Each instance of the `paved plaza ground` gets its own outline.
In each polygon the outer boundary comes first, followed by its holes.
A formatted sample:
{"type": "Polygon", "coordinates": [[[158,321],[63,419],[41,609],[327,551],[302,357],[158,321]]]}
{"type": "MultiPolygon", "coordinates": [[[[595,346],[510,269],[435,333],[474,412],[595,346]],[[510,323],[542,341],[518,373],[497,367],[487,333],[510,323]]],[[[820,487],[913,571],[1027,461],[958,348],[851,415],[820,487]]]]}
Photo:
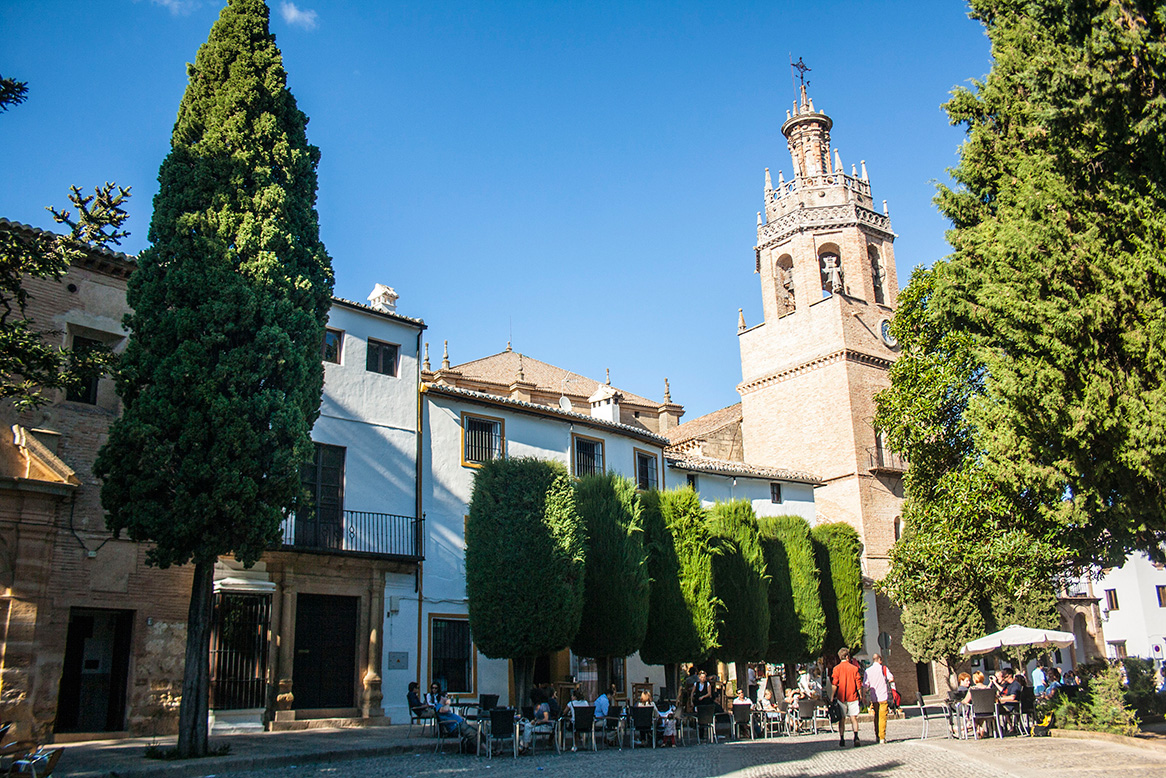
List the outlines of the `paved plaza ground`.
{"type": "Polygon", "coordinates": [[[219,778],[294,776],[298,778],[327,778],[331,776],[366,776],[370,778],[484,776],[494,777],[525,776],[576,778],[615,776],[622,778],[756,778],[813,776],[847,778],[890,776],[897,778],[992,778],[1004,775],[1019,778],[1084,778],[1088,776],[1166,778],[1166,750],[1158,752],[1101,742],[1060,738],[1028,739],[1015,738],[975,742],[934,739],[919,742],[917,724],[894,722],[889,735],[894,739],[889,744],[839,748],[835,734],[684,748],[567,754],[542,753],[517,759],[509,757],[488,760],[465,756],[404,755],[335,764],[225,774],[219,778]]]}
{"type": "Polygon", "coordinates": [[[431,739],[409,738],[406,726],[380,729],[267,734],[218,738],[212,742],[232,744],[231,756],[173,764],[140,759],[140,744],[78,744],[69,747],[57,771],[60,776],[214,776],[218,778],[332,778],[342,776],[367,776],[371,778],[458,778],[462,776],[562,778],[639,778],[767,778],[771,777],[932,778],[1166,778],[1166,745],[1133,746],[1102,741],[1061,738],[1007,738],[1002,740],[958,741],[934,735],[925,741],[919,741],[919,720],[890,721],[888,745],[870,743],[870,724],[860,730],[868,738],[860,748],[840,747],[833,733],[668,749],[607,750],[558,755],[541,751],[532,756],[486,758],[449,753],[433,755],[431,739]],[[338,755],[360,753],[360,758],[344,759],[338,755]],[[262,767],[270,759],[279,766],[262,767]]]}

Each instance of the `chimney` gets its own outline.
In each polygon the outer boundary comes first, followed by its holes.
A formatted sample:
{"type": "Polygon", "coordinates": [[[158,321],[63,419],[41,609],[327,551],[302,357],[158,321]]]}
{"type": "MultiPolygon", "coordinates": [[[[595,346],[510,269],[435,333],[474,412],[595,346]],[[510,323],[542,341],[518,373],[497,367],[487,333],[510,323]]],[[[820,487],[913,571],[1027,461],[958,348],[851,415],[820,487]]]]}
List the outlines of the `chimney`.
{"type": "Polygon", "coordinates": [[[383,284],[377,283],[367,299],[371,307],[381,312],[392,313],[396,313],[396,304],[399,296],[394,289],[383,284]]]}

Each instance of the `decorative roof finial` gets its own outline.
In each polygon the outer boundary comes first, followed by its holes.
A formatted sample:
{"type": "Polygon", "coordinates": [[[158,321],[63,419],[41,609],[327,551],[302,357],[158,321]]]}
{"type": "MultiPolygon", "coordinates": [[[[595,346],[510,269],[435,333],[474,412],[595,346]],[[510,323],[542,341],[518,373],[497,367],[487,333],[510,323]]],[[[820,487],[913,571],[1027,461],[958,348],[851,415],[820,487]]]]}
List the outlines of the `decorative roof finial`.
{"type": "Polygon", "coordinates": [[[840,174],[844,174],[844,168],[840,156],[840,151],[836,147],[834,150],[835,169],[835,173],[840,174]]]}
{"type": "Polygon", "coordinates": [[[866,165],[865,160],[861,160],[861,177],[863,181],[868,181],[868,177],[866,165]]]}
{"type": "Polygon", "coordinates": [[[779,188],[784,187],[785,182],[783,170],[779,170],[779,188]]]}
{"type": "Polygon", "coordinates": [[[444,340],[444,347],[442,365],[442,369],[446,370],[450,369],[450,364],[448,348],[448,340],[444,340]]]}
{"type": "Polygon", "coordinates": [[[889,217],[889,211],[887,203],[887,200],[883,199],[883,211],[884,215],[889,217]]]}
{"type": "Polygon", "coordinates": [[[757,226],[762,226],[763,222],[761,212],[757,212],[757,226]]]}
{"type": "Polygon", "coordinates": [[[739,308],[739,316],[738,327],[739,331],[743,331],[747,328],[745,320],[743,313],[743,309],[739,308]]]}
{"type": "Polygon", "coordinates": [[[523,366],[523,358],[521,353],[519,353],[519,359],[517,373],[517,381],[521,382],[525,381],[524,371],[523,366]]]}
{"type": "Polygon", "coordinates": [[[773,189],[770,171],[769,168],[765,168],[765,188],[767,192],[773,189]]]}
{"type": "Polygon", "coordinates": [[[508,352],[512,352],[512,347],[511,342],[512,341],[508,340],[506,345],[505,352],[510,353],[508,352]]]}
{"type": "Polygon", "coordinates": [[[605,382],[606,386],[611,384],[610,373],[610,368],[606,368],[606,378],[605,382]]]}
{"type": "Polygon", "coordinates": [[[670,389],[669,382],[668,378],[664,378],[665,388],[663,400],[664,400],[664,404],[671,404],[672,400],[670,393],[670,389]]]}
{"type": "Polygon", "coordinates": [[[852,162],[852,169],[851,176],[853,177],[857,177],[857,171],[855,166],[852,162]]]}
{"type": "Polygon", "coordinates": [[[425,341],[424,348],[424,353],[423,370],[427,372],[431,372],[431,367],[429,355],[429,343],[425,341]]]}

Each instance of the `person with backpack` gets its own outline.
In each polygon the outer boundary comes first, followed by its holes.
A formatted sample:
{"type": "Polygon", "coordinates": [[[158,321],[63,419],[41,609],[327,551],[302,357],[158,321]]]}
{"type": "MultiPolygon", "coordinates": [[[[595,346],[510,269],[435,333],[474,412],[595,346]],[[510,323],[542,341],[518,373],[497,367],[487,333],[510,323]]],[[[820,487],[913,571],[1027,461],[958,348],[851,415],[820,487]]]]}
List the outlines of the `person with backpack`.
{"type": "Polygon", "coordinates": [[[886,736],[887,718],[894,677],[882,663],[880,654],[874,654],[872,658],[872,664],[866,669],[864,681],[864,685],[868,691],[874,722],[876,739],[877,743],[886,743],[886,736]]]}
{"type": "Polygon", "coordinates": [[[849,717],[853,732],[853,742],[855,747],[859,746],[858,718],[862,684],[861,672],[855,664],[850,661],[850,653],[848,648],[844,647],[838,650],[840,662],[834,668],[831,675],[833,686],[833,704],[839,706],[839,725],[840,747],[845,746],[845,720],[849,717]]]}

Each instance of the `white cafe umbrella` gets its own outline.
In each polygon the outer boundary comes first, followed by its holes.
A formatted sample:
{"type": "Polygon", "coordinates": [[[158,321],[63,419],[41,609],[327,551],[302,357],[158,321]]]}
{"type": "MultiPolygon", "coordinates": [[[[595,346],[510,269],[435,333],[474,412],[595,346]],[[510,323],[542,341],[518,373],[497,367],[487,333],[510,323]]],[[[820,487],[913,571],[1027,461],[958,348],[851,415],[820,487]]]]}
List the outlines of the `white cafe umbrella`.
{"type": "Polygon", "coordinates": [[[1063,648],[1072,645],[1075,640],[1073,633],[1054,630],[1037,629],[1016,625],[1012,625],[1004,629],[969,642],[961,650],[961,654],[972,655],[990,653],[1001,648],[1014,647],[1063,648]]]}

